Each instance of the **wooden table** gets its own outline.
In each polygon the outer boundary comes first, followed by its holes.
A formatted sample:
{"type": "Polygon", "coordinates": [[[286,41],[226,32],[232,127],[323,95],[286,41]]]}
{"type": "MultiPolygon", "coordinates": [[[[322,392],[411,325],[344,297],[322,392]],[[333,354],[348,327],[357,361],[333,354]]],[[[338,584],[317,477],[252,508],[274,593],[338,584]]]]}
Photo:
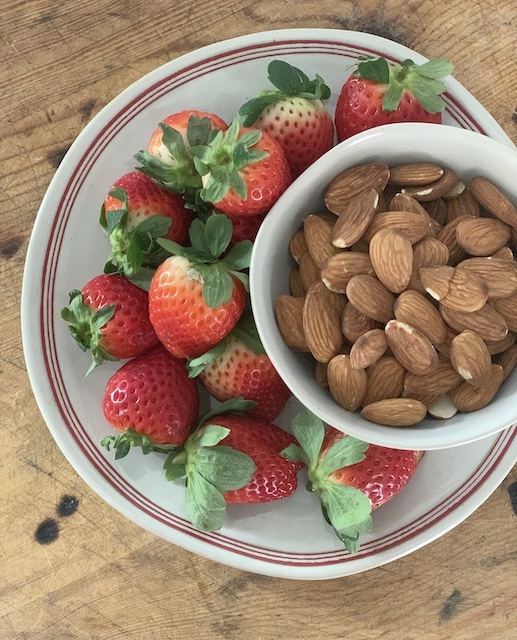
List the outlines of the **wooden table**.
{"type": "Polygon", "coordinates": [[[406,2],[391,0],[340,2],[333,0],[232,0],[157,2],[106,0],[47,2],[41,0],[0,0],[1,207],[0,250],[1,297],[0,434],[3,455],[0,467],[0,639],[34,638],[38,640],[128,638],[134,639],[199,638],[210,639],[329,638],[401,640],[509,640],[517,637],[517,549],[516,545],[517,467],[478,511],[447,535],[408,557],[364,574],[326,582],[295,582],[245,573],[202,559],[139,529],[94,494],[66,461],[45,427],[30,389],[22,353],[19,317],[21,282],[28,240],[40,201],[67,148],[89,120],[125,87],[165,62],[205,44],[246,33],[289,27],[325,27],[366,31],[394,39],[430,57],[446,56],[455,62],[455,76],[490,111],[517,144],[517,8],[514,0],[425,0],[406,2]]]}

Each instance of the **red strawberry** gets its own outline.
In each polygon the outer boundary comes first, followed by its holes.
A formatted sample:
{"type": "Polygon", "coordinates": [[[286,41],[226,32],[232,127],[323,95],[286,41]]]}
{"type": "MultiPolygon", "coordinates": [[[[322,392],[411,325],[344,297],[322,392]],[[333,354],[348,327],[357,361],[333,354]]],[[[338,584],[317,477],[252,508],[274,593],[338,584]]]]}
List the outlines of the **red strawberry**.
{"type": "Polygon", "coordinates": [[[139,152],[135,157],[142,165],[138,170],[150,176],[161,185],[174,192],[184,194],[189,202],[196,203],[196,192],[202,187],[201,178],[196,169],[193,157],[189,153],[189,148],[208,144],[218,130],[224,131],[229,127],[220,117],[215,114],[197,110],[186,110],[167,116],[159,125],[150,138],[147,149],[139,152]]]}
{"type": "Polygon", "coordinates": [[[268,66],[268,78],[278,90],[265,91],[242,106],[238,114],[243,117],[243,125],[262,129],[279,142],[283,149],[291,170],[293,178],[297,177],[310,165],[333,146],[334,136],[334,128],[332,117],[322,101],[330,97],[330,90],[319,76],[312,81],[300,70],[281,60],[274,60],[268,66]]]}
{"type": "Polygon", "coordinates": [[[143,353],[159,341],[150,322],[148,308],[148,293],[137,287],[122,276],[102,274],[92,279],[83,287],[82,291],[74,290],[70,292],[69,307],[62,310],[61,317],[69,323],[69,330],[83,351],[90,349],[92,353],[92,364],[88,372],[106,360],[115,360],[135,357],[143,353]]]}
{"type": "Polygon", "coordinates": [[[291,182],[291,172],[281,145],[262,130],[242,127],[237,117],[226,132],[218,132],[209,144],[193,148],[189,151],[196,157],[196,166],[203,180],[204,187],[199,193],[201,199],[226,214],[247,217],[265,215],[291,182]]]}
{"type": "Polygon", "coordinates": [[[233,226],[230,246],[235,244],[244,240],[254,241],[260,227],[266,216],[262,215],[246,217],[231,215],[227,214],[233,226]]]}
{"type": "Polygon", "coordinates": [[[446,106],[440,95],[447,89],[441,80],[452,72],[453,66],[449,61],[442,59],[433,60],[419,66],[408,60],[396,65],[390,64],[383,58],[361,58],[356,72],[349,77],[342,87],[335,111],[335,122],[338,142],[353,135],[380,125],[398,122],[418,122],[441,123],[442,119],[441,113],[446,106]]]}
{"type": "Polygon", "coordinates": [[[191,228],[191,247],[183,247],[167,241],[161,241],[162,246],[176,254],[166,259],[158,268],[151,281],[149,292],[149,308],[151,322],[160,340],[170,352],[179,357],[196,357],[209,350],[230,332],[241,316],[246,302],[246,290],[248,278],[241,270],[248,268],[252,246],[250,242],[242,242],[231,248],[220,261],[219,258],[229,245],[232,232],[232,224],[224,214],[209,216],[205,225],[198,219],[193,222],[191,228]]]}
{"type": "Polygon", "coordinates": [[[292,424],[292,430],[300,446],[291,446],[282,453],[289,459],[303,462],[307,465],[310,488],[320,499],[326,520],[330,523],[336,534],[350,552],[357,552],[359,545],[359,535],[370,530],[372,525],[371,511],[388,501],[404,488],[414,473],[421,456],[419,452],[390,449],[366,443],[344,434],[331,427],[326,432],[322,421],[308,411],[296,417],[292,424]]]}
{"type": "Polygon", "coordinates": [[[189,362],[190,376],[198,375],[206,390],[217,400],[221,402],[233,398],[242,397],[248,400],[253,400],[257,405],[248,412],[271,422],[281,413],[290,395],[290,391],[277,372],[263,348],[250,313],[244,315],[229,335],[208,352],[189,362]]]}
{"type": "MultiPolygon", "coordinates": [[[[127,450],[132,437],[136,434],[147,437],[151,443],[158,445],[181,445],[190,434],[198,417],[199,405],[199,396],[196,382],[188,377],[185,360],[175,357],[160,345],[147,353],[124,364],[109,380],[106,387],[102,405],[104,416],[111,426],[125,432],[129,430],[129,438],[107,438],[116,441],[117,448],[125,445],[127,450]]],[[[117,457],[124,455],[121,449],[117,457]]]]}

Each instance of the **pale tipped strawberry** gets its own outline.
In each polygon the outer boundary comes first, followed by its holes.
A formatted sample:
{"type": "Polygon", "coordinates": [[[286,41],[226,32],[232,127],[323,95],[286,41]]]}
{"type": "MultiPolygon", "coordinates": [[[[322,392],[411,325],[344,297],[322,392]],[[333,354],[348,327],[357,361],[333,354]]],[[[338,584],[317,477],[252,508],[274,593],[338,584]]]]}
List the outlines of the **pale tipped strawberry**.
{"type": "Polygon", "coordinates": [[[148,293],[121,276],[102,274],[91,279],[81,290],[72,290],[69,295],[69,306],[62,309],[61,316],[69,325],[69,331],[82,351],[91,351],[92,360],[86,376],[96,367],[108,360],[117,360],[131,358],[140,355],[159,342],[150,321],[148,307],[148,293]]]}
{"type": "Polygon", "coordinates": [[[323,102],[331,96],[331,91],[320,76],[316,75],[315,80],[310,80],[304,72],[282,60],[273,60],[268,66],[268,78],[277,90],[266,90],[240,107],[239,114],[243,119],[243,126],[259,128],[265,131],[282,146],[292,173],[293,179],[297,177],[310,165],[333,146],[334,136],[334,127],[332,117],[323,102]]]}
{"type": "Polygon", "coordinates": [[[195,201],[196,192],[202,187],[202,181],[196,169],[193,158],[189,152],[190,147],[209,144],[218,131],[225,131],[228,127],[225,121],[216,114],[198,110],[185,110],[167,116],[158,126],[151,136],[147,149],[139,152],[134,157],[141,165],[138,170],[148,175],[161,185],[173,192],[184,194],[189,201],[195,201]]]}
{"type": "Polygon", "coordinates": [[[292,430],[299,444],[290,447],[282,453],[290,460],[303,462],[307,466],[310,490],[317,494],[321,502],[324,516],[348,551],[354,553],[358,551],[361,534],[368,532],[372,529],[371,512],[391,499],[402,490],[415,472],[421,456],[421,452],[392,449],[367,443],[347,435],[331,427],[326,430],[322,421],[308,411],[296,417],[292,423],[292,430]]]}
{"type": "Polygon", "coordinates": [[[447,90],[442,79],[449,75],[453,69],[452,63],[445,59],[435,59],[419,65],[408,59],[399,64],[392,64],[383,58],[374,58],[365,56],[360,58],[356,70],[346,81],[342,87],[335,111],[335,123],[338,141],[342,141],[356,134],[380,125],[401,122],[417,122],[442,123],[442,113],[446,105],[441,95],[447,90]]]}
{"type": "Polygon", "coordinates": [[[160,340],[170,352],[179,357],[194,358],[211,349],[231,331],[243,313],[247,298],[248,276],[242,271],[249,267],[252,245],[250,241],[243,241],[228,249],[232,234],[232,223],[224,214],[215,214],[208,217],[206,224],[196,218],[190,228],[190,246],[184,247],[166,240],[160,240],[160,244],[171,254],[157,269],[151,281],[149,292],[149,310],[151,322],[160,340]]]}
{"type": "Polygon", "coordinates": [[[262,130],[242,127],[238,116],[232,123],[226,132],[219,131],[208,144],[190,148],[189,152],[193,156],[198,172],[202,179],[203,187],[199,192],[199,196],[205,203],[214,205],[219,211],[229,215],[247,217],[265,215],[292,181],[290,169],[283,150],[279,143],[262,130]]]}
{"type": "Polygon", "coordinates": [[[199,375],[199,379],[210,395],[220,402],[237,397],[243,397],[248,400],[252,400],[257,404],[247,413],[272,421],[280,414],[291,394],[288,388],[272,364],[262,345],[251,313],[245,312],[235,327],[225,338],[209,351],[199,357],[189,361],[188,365],[191,377],[199,375]]]}
{"type": "Polygon", "coordinates": [[[149,176],[136,171],[125,174],[115,182],[105,199],[101,211],[100,222],[108,237],[111,245],[111,252],[104,272],[122,274],[142,288],[147,289],[154,269],[165,257],[161,248],[154,241],[161,236],[183,245],[188,239],[188,229],[194,217],[193,212],[187,208],[182,196],[170,192],[156,184],[149,176]]]}

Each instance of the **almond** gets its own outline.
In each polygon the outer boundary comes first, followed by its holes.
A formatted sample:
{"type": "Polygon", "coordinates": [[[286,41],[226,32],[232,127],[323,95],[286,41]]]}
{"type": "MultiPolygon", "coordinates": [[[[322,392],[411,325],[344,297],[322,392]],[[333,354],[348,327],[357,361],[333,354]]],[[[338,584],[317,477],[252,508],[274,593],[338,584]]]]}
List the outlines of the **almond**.
{"type": "Polygon", "coordinates": [[[512,249],[508,246],[502,248],[491,256],[492,258],[497,259],[513,261],[514,259],[514,255],[512,249]]]}
{"type": "Polygon", "coordinates": [[[366,405],[361,411],[361,415],[369,421],[387,426],[402,427],[415,425],[424,419],[427,413],[425,405],[420,401],[409,398],[390,398],[366,405]]]}
{"type": "Polygon", "coordinates": [[[351,247],[361,238],[373,219],[379,200],[379,193],[375,190],[370,188],[363,191],[356,196],[352,198],[343,206],[342,211],[336,220],[331,235],[331,241],[334,247],[341,248],[351,247]]]}
{"type": "Polygon", "coordinates": [[[468,313],[455,310],[440,304],[439,309],[444,321],[454,330],[459,333],[467,329],[474,331],[486,342],[502,340],[507,335],[508,329],[508,325],[504,317],[490,304],[485,304],[480,310],[468,313]]]}
{"type": "Polygon", "coordinates": [[[483,207],[495,217],[512,227],[517,228],[517,208],[499,189],[495,184],[482,177],[476,177],[470,181],[470,188],[474,196],[483,207]]]}
{"type": "Polygon", "coordinates": [[[452,170],[446,168],[443,174],[438,180],[426,185],[404,188],[400,192],[410,195],[420,201],[426,202],[449,194],[454,189],[462,186],[460,180],[452,170]]]}
{"type": "Polygon", "coordinates": [[[489,256],[506,245],[510,238],[510,229],[506,224],[498,220],[490,218],[476,218],[461,221],[456,228],[456,240],[459,246],[472,256],[489,256]]]}
{"type": "Polygon", "coordinates": [[[352,367],[358,369],[364,369],[370,366],[379,360],[385,352],[387,348],[387,344],[385,334],[383,330],[378,328],[370,330],[361,335],[353,344],[350,351],[350,362],[352,367]]]}
{"type": "Polygon", "coordinates": [[[442,343],[438,343],[434,345],[438,352],[447,359],[451,358],[450,357],[450,347],[453,339],[459,332],[452,329],[446,325],[447,329],[446,339],[442,343]]]}
{"type": "Polygon", "coordinates": [[[359,408],[365,395],[367,384],[367,375],[365,369],[356,369],[351,366],[350,356],[342,354],[338,354],[328,362],[327,373],[328,383],[330,392],[335,401],[342,407],[352,412],[359,408]]]}
{"type": "Polygon", "coordinates": [[[339,216],[343,207],[346,202],[364,190],[372,188],[379,192],[383,190],[387,183],[389,178],[389,169],[387,165],[376,163],[363,163],[349,168],[337,175],[330,183],[325,193],[325,203],[328,209],[339,216]]]}
{"type": "Polygon", "coordinates": [[[386,325],[385,330],[386,338],[388,345],[399,362],[409,371],[413,373],[422,375],[436,369],[438,365],[438,356],[436,351],[429,339],[422,333],[409,324],[395,320],[390,320],[386,325]]]}
{"type": "Polygon", "coordinates": [[[451,399],[449,394],[445,394],[436,402],[432,405],[428,407],[428,413],[437,419],[449,419],[453,417],[457,413],[457,409],[453,403],[451,399]]]}
{"type": "Polygon", "coordinates": [[[428,185],[428,184],[436,181],[443,176],[444,172],[443,168],[436,164],[432,163],[421,162],[419,163],[410,163],[398,165],[390,168],[390,176],[388,184],[400,186],[428,185]]]}
{"type": "Polygon", "coordinates": [[[497,355],[495,359],[495,363],[499,364],[503,370],[503,381],[507,379],[517,365],[517,344],[515,344],[504,352],[497,355]]]}
{"type": "Polygon", "coordinates": [[[309,349],[303,328],[303,314],[304,298],[299,298],[287,295],[282,295],[277,299],[275,307],[275,313],[278,327],[283,339],[287,345],[299,351],[308,352],[309,349]]]}
{"type": "Polygon", "coordinates": [[[433,371],[423,375],[418,375],[410,372],[406,373],[404,380],[404,389],[409,395],[426,393],[439,396],[449,392],[460,384],[464,380],[461,376],[452,366],[449,360],[445,358],[439,358],[437,367],[433,371]]]}
{"type": "Polygon", "coordinates": [[[426,236],[431,231],[431,222],[423,216],[417,213],[402,211],[386,211],[375,215],[370,225],[364,234],[363,239],[369,243],[375,234],[382,229],[387,228],[394,228],[399,231],[409,239],[412,245],[426,236]]]}
{"type": "Polygon", "coordinates": [[[328,362],[339,353],[343,345],[343,337],[340,326],[340,316],[333,304],[317,288],[309,290],[305,298],[303,310],[303,328],[309,349],[315,359],[323,363],[328,362]]]}
{"type": "Polygon", "coordinates": [[[501,299],[496,299],[491,303],[496,312],[505,319],[507,325],[510,331],[517,331],[517,293],[513,293],[512,295],[501,299]]]}
{"type": "Polygon", "coordinates": [[[299,264],[299,274],[302,285],[306,291],[316,282],[321,279],[321,271],[308,251],[301,256],[299,264]]]}
{"type": "Polygon", "coordinates": [[[450,396],[453,403],[460,412],[470,412],[478,410],[488,405],[492,400],[498,391],[503,381],[504,374],[502,366],[498,364],[491,364],[491,375],[487,384],[479,387],[475,387],[468,382],[464,382],[451,392],[450,396]]]}
{"type": "Polygon", "coordinates": [[[304,220],[303,229],[306,245],[308,250],[317,266],[321,268],[325,261],[332,255],[339,251],[333,245],[331,241],[333,226],[319,215],[308,215],[304,220]]]}
{"type": "Polygon", "coordinates": [[[444,305],[452,309],[465,312],[471,312],[478,311],[486,302],[488,298],[488,287],[483,279],[478,275],[472,271],[455,268],[452,276],[449,281],[449,289],[445,296],[440,298],[440,302],[444,305]]]}
{"type": "Polygon", "coordinates": [[[483,279],[488,288],[488,299],[495,299],[508,297],[517,291],[517,264],[512,260],[493,257],[474,257],[462,261],[457,267],[457,269],[465,269],[475,273],[483,279]]]}
{"type": "Polygon", "coordinates": [[[429,214],[440,226],[444,226],[448,222],[447,217],[448,200],[447,202],[442,198],[437,198],[429,202],[424,203],[426,210],[429,214]]]}
{"type": "Polygon", "coordinates": [[[450,222],[455,219],[466,215],[478,218],[480,215],[480,206],[478,201],[474,197],[470,189],[466,188],[457,198],[449,199],[445,201],[446,213],[446,222],[450,222]]]}
{"type": "Polygon", "coordinates": [[[294,233],[290,240],[289,245],[289,252],[297,264],[299,264],[302,255],[308,251],[307,245],[305,239],[304,231],[301,229],[294,233]]]}
{"type": "Polygon", "coordinates": [[[465,380],[475,387],[483,386],[487,384],[491,376],[491,367],[492,363],[490,354],[486,345],[482,339],[474,332],[470,330],[465,330],[455,337],[451,342],[450,361],[452,366],[461,376],[465,380]]]}
{"type": "Polygon", "coordinates": [[[321,279],[329,289],[338,293],[345,293],[347,284],[354,275],[368,274],[372,275],[375,273],[368,254],[355,251],[342,251],[330,257],[324,264],[321,270],[321,279]]]}
{"type": "Polygon", "coordinates": [[[380,230],[370,241],[370,259],[376,275],[388,290],[395,293],[399,293],[407,287],[412,273],[413,259],[413,251],[411,242],[400,232],[394,229],[388,228],[380,230]]]}
{"type": "Polygon", "coordinates": [[[430,340],[433,345],[442,343],[446,340],[447,332],[447,328],[444,321],[439,312],[429,300],[423,295],[417,291],[409,290],[400,294],[395,302],[394,309],[395,319],[413,326],[426,336],[430,340]]]}
{"type": "Polygon", "coordinates": [[[347,285],[346,290],[346,294],[349,300],[358,311],[370,318],[381,323],[385,323],[394,317],[393,308],[395,300],[395,296],[376,278],[370,275],[357,275],[352,278],[347,285]]]}
{"type": "Polygon", "coordinates": [[[316,291],[320,295],[332,306],[334,307],[338,314],[340,318],[345,308],[347,302],[345,296],[341,294],[332,291],[326,287],[324,283],[320,279],[320,281],[314,283],[311,287],[307,293],[316,291]]]}
{"type": "Polygon", "coordinates": [[[458,243],[456,237],[456,227],[464,221],[470,220],[472,216],[464,215],[456,218],[447,223],[437,234],[437,239],[447,246],[449,253],[449,259],[448,264],[454,266],[455,266],[468,256],[465,251],[458,243]]]}
{"type": "Polygon", "coordinates": [[[319,385],[325,388],[328,388],[328,377],[327,373],[328,363],[322,363],[314,360],[314,373],[316,381],[319,385]]]}
{"type": "Polygon", "coordinates": [[[453,266],[443,265],[432,267],[424,267],[419,270],[419,277],[422,285],[427,293],[434,299],[439,301],[446,297],[449,291],[450,282],[454,274],[454,270],[453,266]]]}
{"type": "Polygon", "coordinates": [[[423,293],[425,289],[420,281],[419,272],[421,268],[443,265],[447,264],[449,257],[449,253],[447,247],[441,242],[435,238],[428,236],[413,246],[413,269],[411,278],[408,284],[408,289],[414,289],[423,293]]]}
{"type": "Polygon", "coordinates": [[[512,331],[508,331],[507,335],[502,340],[496,341],[485,341],[485,343],[491,356],[497,355],[502,353],[507,350],[514,345],[517,339],[517,334],[512,331]]]}
{"type": "Polygon", "coordinates": [[[368,380],[366,393],[363,402],[366,405],[382,399],[399,397],[402,393],[404,389],[404,378],[406,371],[397,359],[391,356],[384,355],[375,363],[368,368],[367,373],[368,380]]]}
{"type": "Polygon", "coordinates": [[[344,336],[350,344],[354,344],[359,338],[361,336],[368,331],[381,327],[383,325],[369,317],[366,316],[356,309],[352,303],[348,302],[345,307],[341,320],[341,329],[344,336]]]}
{"type": "Polygon", "coordinates": [[[304,297],[306,292],[306,291],[301,280],[300,271],[298,266],[293,266],[290,272],[289,279],[289,287],[291,295],[295,297],[304,297]]]}

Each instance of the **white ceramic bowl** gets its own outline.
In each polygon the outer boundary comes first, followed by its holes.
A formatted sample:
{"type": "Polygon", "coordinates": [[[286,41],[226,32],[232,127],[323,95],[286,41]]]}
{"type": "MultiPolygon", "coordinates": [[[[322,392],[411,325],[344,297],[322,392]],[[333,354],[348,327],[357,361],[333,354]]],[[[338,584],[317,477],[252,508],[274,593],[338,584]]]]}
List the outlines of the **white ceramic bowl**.
{"type": "Polygon", "coordinates": [[[324,211],[323,194],[331,179],[347,168],[363,162],[381,162],[390,166],[413,161],[430,161],[450,167],[466,182],[480,174],[500,187],[513,201],[517,203],[517,150],[478,133],[443,125],[408,123],[379,127],[356,136],[336,146],[306,171],[283,195],[270,212],[256,239],[251,266],[251,297],[255,319],[265,348],[278,371],[297,398],[324,421],[345,432],[372,443],[398,448],[431,450],[447,448],[471,442],[503,430],[517,421],[517,370],[508,378],[494,400],[486,408],[470,413],[459,413],[447,420],[439,420],[429,417],[414,427],[389,427],[375,424],[362,418],[359,412],[352,413],[341,408],[327,391],[314,380],[312,356],[295,351],[285,344],[278,329],[274,312],[275,300],[282,294],[289,293],[289,273],[294,263],[288,251],[288,241],[309,213],[324,211]]]}

